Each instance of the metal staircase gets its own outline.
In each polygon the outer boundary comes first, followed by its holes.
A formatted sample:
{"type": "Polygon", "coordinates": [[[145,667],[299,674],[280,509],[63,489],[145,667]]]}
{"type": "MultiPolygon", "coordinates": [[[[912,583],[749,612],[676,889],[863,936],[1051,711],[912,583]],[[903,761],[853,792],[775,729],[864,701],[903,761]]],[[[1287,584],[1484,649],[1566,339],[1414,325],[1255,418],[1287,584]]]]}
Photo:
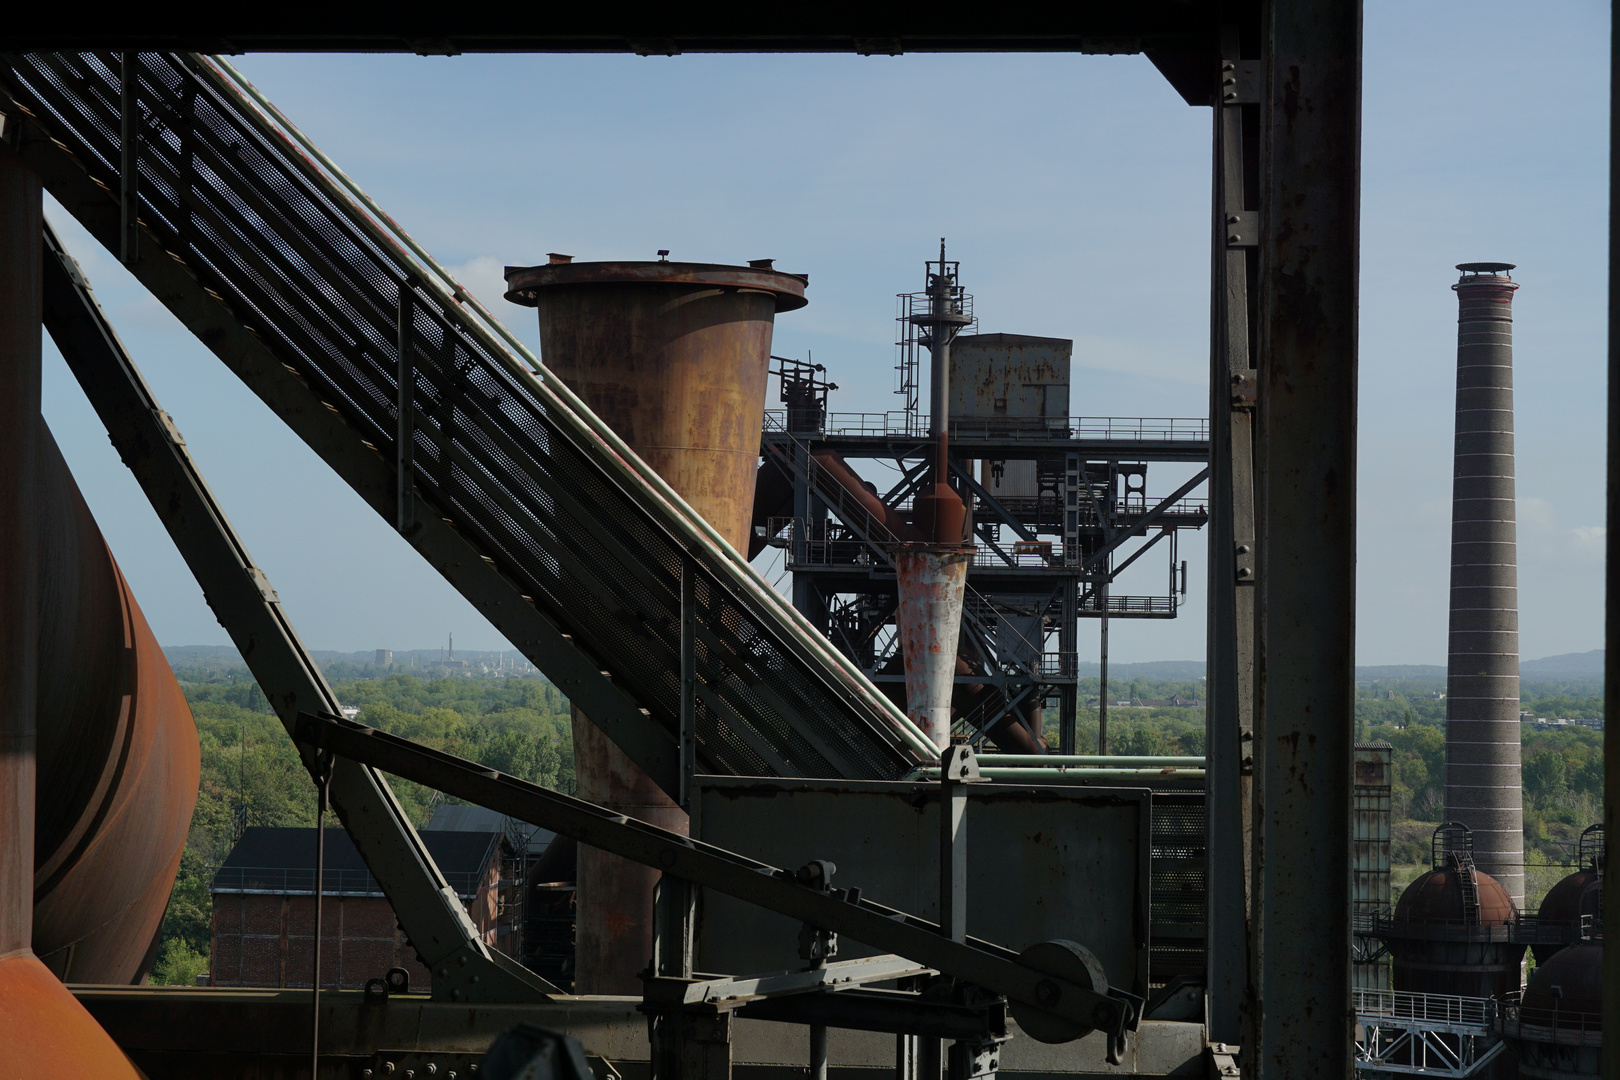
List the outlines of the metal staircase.
{"type": "Polygon", "coordinates": [[[188,53],[0,54],[0,101],[5,137],[41,175],[48,191],[499,629],[672,794],[680,789],[684,658],[697,676],[684,704],[702,772],[882,779],[900,777],[934,752],[920,732],[506,330],[225,62],[188,53]]]}

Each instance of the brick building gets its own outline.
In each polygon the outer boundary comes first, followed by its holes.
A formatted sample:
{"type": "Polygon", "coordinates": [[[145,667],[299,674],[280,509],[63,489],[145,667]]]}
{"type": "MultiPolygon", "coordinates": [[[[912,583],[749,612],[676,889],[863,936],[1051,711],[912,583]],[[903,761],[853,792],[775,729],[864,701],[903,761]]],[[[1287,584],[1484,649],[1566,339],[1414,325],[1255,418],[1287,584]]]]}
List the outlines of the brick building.
{"type": "MultiPolygon", "coordinates": [[[[213,911],[210,983],[222,987],[308,987],[312,982],[314,928],[315,829],[254,827],[246,829],[212,881],[213,911]]],[[[410,972],[412,987],[426,989],[430,977],[399,930],[392,907],[365,866],[346,831],[338,828],[326,830],[322,923],[322,988],[357,989],[395,966],[410,972]]],[[[423,830],[422,840],[487,944],[498,949],[503,942],[501,894],[503,865],[510,864],[510,846],[500,831],[423,830]]]]}

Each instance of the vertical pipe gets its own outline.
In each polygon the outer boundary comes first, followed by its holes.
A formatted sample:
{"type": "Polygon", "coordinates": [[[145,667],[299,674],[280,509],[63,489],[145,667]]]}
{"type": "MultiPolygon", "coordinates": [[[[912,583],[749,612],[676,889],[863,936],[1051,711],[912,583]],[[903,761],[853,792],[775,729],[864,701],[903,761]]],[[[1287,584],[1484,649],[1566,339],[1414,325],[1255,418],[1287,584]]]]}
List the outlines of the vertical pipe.
{"type": "Polygon", "coordinates": [[[827,1026],[813,1023],[809,1028],[810,1052],[809,1080],[828,1080],[827,1026]]]}
{"type": "Polygon", "coordinates": [[[1267,1080],[1352,1077],[1353,1063],[1349,973],[1350,931],[1349,874],[1353,722],[1361,6],[1356,2],[1325,4],[1307,0],[1272,0],[1265,10],[1260,245],[1259,481],[1257,702],[1254,893],[1259,1011],[1254,1052],[1244,1066],[1267,1080]]]}
{"type": "Polygon", "coordinates": [[[1524,901],[1519,670],[1517,615],[1512,355],[1512,298],[1517,286],[1509,278],[1510,263],[1469,263],[1458,266],[1465,274],[1456,286],[1459,311],[1447,704],[1446,819],[1466,824],[1473,834],[1475,865],[1498,880],[1521,907],[1524,901]]]}
{"type": "Polygon", "coordinates": [[[1109,628],[1108,606],[1109,602],[1109,583],[1106,577],[1109,569],[1105,566],[1103,570],[1105,577],[1098,589],[1100,613],[1100,679],[1098,721],[1098,755],[1108,755],[1108,662],[1109,628]]]}
{"type": "Polygon", "coordinates": [[[0,143],[0,625],[5,631],[5,647],[0,649],[0,957],[31,954],[34,879],[36,707],[39,602],[37,462],[41,392],[42,260],[42,198],[39,178],[10,147],[0,143]]]}

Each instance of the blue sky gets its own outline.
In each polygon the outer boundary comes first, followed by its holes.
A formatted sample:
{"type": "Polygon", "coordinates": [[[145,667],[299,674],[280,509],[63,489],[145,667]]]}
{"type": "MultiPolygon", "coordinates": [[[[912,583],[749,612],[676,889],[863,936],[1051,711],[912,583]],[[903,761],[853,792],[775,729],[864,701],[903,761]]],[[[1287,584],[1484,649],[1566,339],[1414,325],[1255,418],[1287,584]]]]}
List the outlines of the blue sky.
{"type": "MultiPolygon", "coordinates": [[[[248,55],[237,65],[409,230],[532,343],[532,312],[500,301],[500,268],[563,250],[581,259],[656,257],[731,263],[764,256],[810,277],[810,306],[779,319],[774,351],[824,362],[839,385],[835,410],[892,408],[894,293],[920,288],[922,263],[946,235],[985,329],[1074,338],[1073,413],[1089,416],[1199,416],[1207,409],[1209,110],[1187,107],[1144,58],[1071,56],[421,57],[248,55]]],[[[1600,648],[1608,6],[1373,2],[1366,9],[1363,157],[1358,662],[1444,663],[1455,318],[1453,263],[1490,258],[1516,262],[1522,650],[1529,657],[1600,648]]],[[[505,648],[502,639],[60,210],[48,209],[309,645],[339,650],[432,647],[453,630],[462,648],[505,648]]],[[[48,348],[45,414],[161,641],[175,645],[228,641],[61,362],[48,348]]],[[[1122,662],[1203,656],[1203,536],[1182,545],[1191,565],[1190,602],[1177,622],[1115,623],[1111,653],[1122,662]]],[[[1188,473],[1159,466],[1149,493],[1171,491],[1188,473]]],[[[1139,589],[1161,584],[1153,558],[1139,589]]],[[[1095,627],[1082,626],[1082,653],[1093,650],[1095,627]]]]}

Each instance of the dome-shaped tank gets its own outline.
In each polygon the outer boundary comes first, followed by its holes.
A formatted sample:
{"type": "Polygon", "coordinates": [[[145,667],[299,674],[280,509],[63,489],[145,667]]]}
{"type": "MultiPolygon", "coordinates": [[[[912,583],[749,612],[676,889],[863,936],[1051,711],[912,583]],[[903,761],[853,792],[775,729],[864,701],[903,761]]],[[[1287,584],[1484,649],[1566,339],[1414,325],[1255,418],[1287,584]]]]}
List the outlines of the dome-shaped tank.
{"type": "Polygon", "coordinates": [[[1519,1058],[1519,1075],[1534,1078],[1566,1078],[1572,1075],[1599,1075],[1601,1071],[1602,942],[1583,942],[1563,948],[1546,963],[1538,966],[1528,986],[1516,1002],[1509,1000],[1502,1012],[1497,1028],[1519,1058]]]}
{"type": "Polygon", "coordinates": [[[1602,890],[1603,826],[1595,823],[1582,832],[1578,847],[1578,870],[1556,883],[1542,901],[1536,916],[1532,950],[1538,964],[1546,964],[1560,949],[1589,937],[1592,926],[1601,922],[1602,890]]]}
{"type": "Polygon", "coordinates": [[[1451,822],[1436,829],[1432,870],[1413,881],[1402,894],[1383,933],[1393,958],[1393,980],[1396,991],[1494,998],[1519,990],[1519,973],[1524,947],[1514,941],[1519,912],[1503,885],[1474,866],[1467,828],[1451,822]]]}

